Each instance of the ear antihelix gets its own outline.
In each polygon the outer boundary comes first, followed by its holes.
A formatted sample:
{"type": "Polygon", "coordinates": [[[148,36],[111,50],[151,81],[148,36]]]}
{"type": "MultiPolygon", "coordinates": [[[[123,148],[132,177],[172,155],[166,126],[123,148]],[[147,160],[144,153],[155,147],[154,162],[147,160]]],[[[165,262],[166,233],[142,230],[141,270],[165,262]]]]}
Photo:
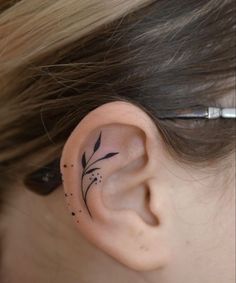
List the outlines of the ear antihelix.
{"type": "Polygon", "coordinates": [[[94,145],[92,153],[88,159],[87,158],[86,151],[83,153],[81,161],[82,170],[81,177],[81,193],[84,204],[90,217],[92,218],[92,214],[89,208],[88,199],[88,195],[91,189],[94,189],[97,184],[102,183],[103,175],[99,172],[102,168],[102,162],[111,158],[115,157],[120,152],[109,152],[104,155],[102,155],[99,157],[94,158],[96,152],[97,154],[102,144],[102,131],[101,131],[94,145]]]}

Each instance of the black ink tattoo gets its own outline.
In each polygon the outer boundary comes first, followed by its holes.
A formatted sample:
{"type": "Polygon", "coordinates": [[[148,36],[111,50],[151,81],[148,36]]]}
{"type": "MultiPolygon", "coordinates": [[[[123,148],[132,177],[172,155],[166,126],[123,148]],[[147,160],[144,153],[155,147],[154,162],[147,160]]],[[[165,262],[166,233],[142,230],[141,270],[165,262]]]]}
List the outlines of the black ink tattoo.
{"type": "Polygon", "coordinates": [[[86,152],[83,153],[81,162],[83,170],[82,169],[81,182],[81,190],[84,203],[89,214],[92,219],[92,216],[87,203],[87,199],[88,193],[91,188],[94,184],[97,185],[99,181],[100,184],[101,183],[102,177],[97,171],[101,169],[102,168],[98,167],[94,166],[94,165],[103,160],[108,159],[120,153],[118,152],[113,152],[109,153],[102,157],[92,162],[91,162],[94,155],[97,152],[101,145],[102,132],[100,132],[100,134],[94,146],[92,155],[91,155],[89,159],[87,160],[86,156],[86,152]],[[90,181],[91,181],[87,187],[84,187],[84,179],[86,175],[90,181]],[[97,173],[95,177],[95,172],[97,173]],[[100,180],[99,178],[100,175],[100,180]]]}

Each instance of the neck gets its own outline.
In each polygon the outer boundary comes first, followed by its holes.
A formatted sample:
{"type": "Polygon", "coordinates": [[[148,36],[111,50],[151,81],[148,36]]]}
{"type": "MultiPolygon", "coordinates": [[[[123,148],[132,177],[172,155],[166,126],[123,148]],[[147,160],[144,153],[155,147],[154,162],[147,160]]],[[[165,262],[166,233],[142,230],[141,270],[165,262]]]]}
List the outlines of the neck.
{"type": "Polygon", "coordinates": [[[5,219],[7,234],[4,245],[3,262],[3,276],[6,282],[22,282],[29,283],[33,282],[37,283],[46,282],[68,283],[87,282],[85,283],[104,282],[122,283],[131,282],[144,282],[143,276],[139,272],[132,271],[119,264],[114,260],[101,252],[85,240],[74,226],[65,206],[62,189],[60,189],[51,195],[46,197],[40,197],[28,191],[19,191],[15,197],[11,197],[11,204],[7,206],[8,211],[6,213],[5,219]]]}

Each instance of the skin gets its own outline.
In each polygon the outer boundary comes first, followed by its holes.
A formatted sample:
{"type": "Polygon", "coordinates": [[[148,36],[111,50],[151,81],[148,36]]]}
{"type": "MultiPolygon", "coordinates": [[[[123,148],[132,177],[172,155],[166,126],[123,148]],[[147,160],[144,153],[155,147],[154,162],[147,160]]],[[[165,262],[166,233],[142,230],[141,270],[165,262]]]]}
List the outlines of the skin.
{"type": "Polygon", "coordinates": [[[61,165],[64,180],[64,184],[48,197],[41,197],[25,189],[20,182],[12,187],[5,199],[5,210],[2,225],[5,234],[2,269],[3,282],[55,282],[82,283],[97,282],[128,283],[132,282],[167,283],[235,283],[235,165],[235,157],[232,153],[224,161],[207,168],[195,168],[176,161],[170,156],[163,145],[160,134],[154,130],[152,122],[139,109],[120,103],[116,104],[110,103],[96,110],[80,123],[68,139],[64,147],[61,165]],[[103,135],[101,147],[97,154],[105,155],[108,149],[117,150],[120,154],[101,164],[104,180],[98,189],[91,189],[91,195],[88,201],[94,220],[91,220],[79,197],[65,198],[64,192],[76,194],[80,191],[80,180],[77,176],[81,171],[81,163],[74,164],[73,169],[62,169],[65,162],[72,162],[85,151],[90,151],[102,129],[103,135]],[[151,191],[150,199],[146,199],[142,192],[147,181],[151,191]],[[142,247],[136,251],[130,242],[141,244],[138,234],[142,232],[142,247]],[[78,211],[80,206],[84,211],[79,217],[71,215],[71,211],[78,211]],[[122,169],[125,165],[132,173],[133,178],[129,178],[122,169]],[[125,114],[129,113],[129,125],[124,121],[125,114]],[[101,203],[94,202],[92,198],[102,199],[101,203]],[[111,122],[108,126],[104,124],[104,120],[111,122]],[[144,134],[148,141],[144,143],[144,134]],[[133,210],[131,215],[127,209],[133,210]],[[113,227],[112,222],[118,223],[113,227]]]}

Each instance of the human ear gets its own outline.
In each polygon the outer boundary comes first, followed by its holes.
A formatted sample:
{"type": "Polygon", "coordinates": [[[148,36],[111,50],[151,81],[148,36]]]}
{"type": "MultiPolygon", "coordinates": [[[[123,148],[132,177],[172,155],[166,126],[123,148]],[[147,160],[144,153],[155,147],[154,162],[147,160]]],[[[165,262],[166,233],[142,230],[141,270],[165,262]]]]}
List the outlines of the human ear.
{"type": "Polygon", "coordinates": [[[61,160],[61,172],[63,176],[63,183],[67,205],[75,224],[83,235],[98,248],[130,268],[141,271],[160,268],[167,263],[169,254],[169,246],[166,233],[164,218],[165,212],[168,208],[167,202],[163,205],[163,198],[162,190],[158,186],[158,180],[161,156],[164,150],[160,135],[155,125],[149,116],[138,107],[126,102],[111,102],[97,108],[88,114],[78,125],[70,135],[64,147],[61,160]]]}

